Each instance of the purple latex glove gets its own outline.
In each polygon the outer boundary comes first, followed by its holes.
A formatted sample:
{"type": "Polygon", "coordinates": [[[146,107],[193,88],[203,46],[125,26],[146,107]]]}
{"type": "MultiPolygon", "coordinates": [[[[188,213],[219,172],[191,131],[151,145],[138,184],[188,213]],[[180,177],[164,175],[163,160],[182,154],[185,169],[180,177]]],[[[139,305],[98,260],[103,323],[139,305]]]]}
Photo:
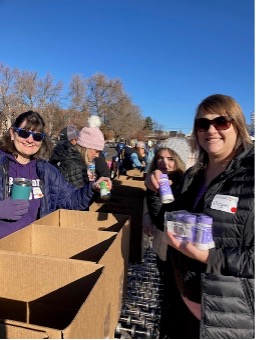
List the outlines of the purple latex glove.
{"type": "Polygon", "coordinates": [[[21,218],[24,214],[28,212],[29,202],[29,201],[21,199],[17,200],[12,200],[9,196],[8,198],[2,201],[0,201],[0,219],[15,220],[15,221],[21,218]]]}

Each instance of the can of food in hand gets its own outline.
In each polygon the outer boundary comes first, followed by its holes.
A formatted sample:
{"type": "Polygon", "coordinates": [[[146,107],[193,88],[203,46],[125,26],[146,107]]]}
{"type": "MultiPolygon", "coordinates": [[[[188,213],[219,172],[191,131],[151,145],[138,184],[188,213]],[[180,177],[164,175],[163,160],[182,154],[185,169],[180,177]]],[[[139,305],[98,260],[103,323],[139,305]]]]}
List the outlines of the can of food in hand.
{"type": "Polygon", "coordinates": [[[107,183],[105,181],[101,181],[103,182],[100,182],[100,195],[101,199],[105,200],[110,198],[110,191],[107,186],[107,183]]]}

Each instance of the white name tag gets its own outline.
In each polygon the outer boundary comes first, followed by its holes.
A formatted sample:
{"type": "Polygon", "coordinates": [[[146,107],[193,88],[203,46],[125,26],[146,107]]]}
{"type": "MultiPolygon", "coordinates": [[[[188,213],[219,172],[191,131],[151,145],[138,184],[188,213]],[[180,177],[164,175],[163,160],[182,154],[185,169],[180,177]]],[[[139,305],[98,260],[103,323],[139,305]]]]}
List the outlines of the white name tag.
{"type": "Polygon", "coordinates": [[[44,196],[40,188],[41,187],[32,187],[34,199],[38,199],[43,197],[44,196]]]}
{"type": "Polygon", "coordinates": [[[213,209],[222,211],[230,213],[235,214],[237,210],[238,201],[239,201],[238,197],[231,196],[227,195],[215,195],[215,196],[212,202],[211,207],[213,209]]]}

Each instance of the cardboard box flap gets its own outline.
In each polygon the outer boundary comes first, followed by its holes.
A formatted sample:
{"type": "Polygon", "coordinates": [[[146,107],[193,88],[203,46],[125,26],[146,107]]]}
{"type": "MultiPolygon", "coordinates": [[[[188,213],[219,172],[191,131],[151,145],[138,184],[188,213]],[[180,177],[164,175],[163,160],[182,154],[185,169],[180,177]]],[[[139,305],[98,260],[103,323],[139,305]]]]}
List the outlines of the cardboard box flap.
{"type": "MultiPolygon", "coordinates": [[[[63,338],[64,330],[70,331],[70,326],[75,338],[85,338],[87,332],[87,328],[91,326],[87,321],[92,322],[91,318],[83,319],[83,325],[81,329],[81,334],[71,327],[73,321],[82,309],[87,314],[91,313],[99,325],[99,330],[97,330],[99,338],[103,336],[105,310],[100,304],[95,304],[96,298],[103,302],[104,289],[103,284],[105,282],[103,270],[104,266],[82,261],[62,259],[36,255],[37,256],[0,251],[0,274],[2,279],[0,281],[0,333],[3,338],[21,338],[21,334],[29,338],[63,338]]],[[[92,331],[88,337],[93,337],[92,331]]]]}
{"type": "Polygon", "coordinates": [[[96,273],[98,270],[102,271],[103,267],[102,265],[97,265],[89,262],[85,265],[83,261],[69,260],[37,255],[38,256],[33,256],[26,254],[19,254],[19,256],[13,252],[0,251],[0,296],[7,299],[30,301],[34,300],[70,283],[92,273],[96,273]],[[9,288],[13,286],[13,290],[9,288]]]}
{"type": "Polygon", "coordinates": [[[70,258],[89,261],[98,262],[99,260],[107,250],[115,238],[117,234],[116,232],[107,232],[103,233],[98,231],[77,229],[63,228],[48,226],[43,225],[43,226],[32,224],[4,238],[0,239],[0,249],[4,250],[34,254],[44,255],[65,258],[70,258]]]}
{"type": "Polygon", "coordinates": [[[128,214],[124,214],[116,213],[114,214],[106,212],[84,211],[69,210],[63,209],[60,209],[32,223],[35,224],[44,225],[65,227],[70,228],[98,230],[105,230],[109,231],[118,232],[123,226],[125,224],[130,221],[130,217],[128,214]]]}

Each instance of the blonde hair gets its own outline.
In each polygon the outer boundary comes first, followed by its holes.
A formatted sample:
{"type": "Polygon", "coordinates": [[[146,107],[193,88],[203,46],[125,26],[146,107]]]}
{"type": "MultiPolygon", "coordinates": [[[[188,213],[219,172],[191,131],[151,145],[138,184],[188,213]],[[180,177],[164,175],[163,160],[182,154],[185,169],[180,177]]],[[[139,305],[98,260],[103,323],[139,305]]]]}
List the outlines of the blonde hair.
{"type": "Polygon", "coordinates": [[[77,144],[75,146],[79,152],[80,152],[85,163],[87,166],[90,163],[88,157],[87,152],[87,148],[81,146],[77,144]]]}
{"type": "MultiPolygon", "coordinates": [[[[249,134],[246,123],[245,117],[241,108],[239,104],[231,97],[227,95],[219,94],[214,94],[204,99],[197,107],[196,112],[195,119],[200,118],[205,112],[210,113],[217,114],[221,116],[228,116],[233,118],[232,124],[237,134],[237,139],[236,144],[234,150],[236,155],[242,151],[247,149],[253,143],[249,134]]],[[[198,135],[194,125],[191,137],[191,143],[192,151],[196,153],[197,157],[197,163],[206,164],[208,160],[208,155],[206,151],[199,145],[198,139],[198,135]]]]}

